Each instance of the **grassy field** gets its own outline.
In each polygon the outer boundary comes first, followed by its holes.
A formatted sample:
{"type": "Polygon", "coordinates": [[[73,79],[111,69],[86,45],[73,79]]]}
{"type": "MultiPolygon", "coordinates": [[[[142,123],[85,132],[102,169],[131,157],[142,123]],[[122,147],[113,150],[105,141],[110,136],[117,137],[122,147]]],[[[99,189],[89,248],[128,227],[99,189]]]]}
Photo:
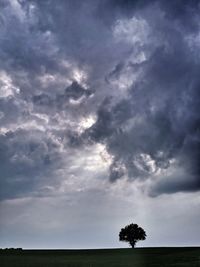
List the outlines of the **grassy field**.
{"type": "Polygon", "coordinates": [[[182,266],[186,267],[200,267],[200,248],[138,248],[134,249],[113,249],[91,250],[24,250],[20,252],[15,251],[15,252],[4,251],[0,253],[0,266],[3,267],[70,267],[127,267],[163,267],[174,266],[178,267],[182,266]]]}

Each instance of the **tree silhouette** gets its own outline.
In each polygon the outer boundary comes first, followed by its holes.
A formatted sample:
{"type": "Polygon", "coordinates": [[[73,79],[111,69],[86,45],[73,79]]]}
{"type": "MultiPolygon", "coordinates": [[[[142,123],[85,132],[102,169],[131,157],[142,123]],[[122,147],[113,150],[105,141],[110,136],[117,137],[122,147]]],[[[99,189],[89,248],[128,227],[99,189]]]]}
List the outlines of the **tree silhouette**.
{"type": "Polygon", "coordinates": [[[119,234],[119,239],[120,241],[129,242],[129,243],[133,249],[134,248],[137,241],[138,242],[140,240],[145,240],[146,238],[146,234],[144,230],[136,224],[132,224],[134,223],[131,224],[124,227],[126,228],[122,228],[119,234]]]}

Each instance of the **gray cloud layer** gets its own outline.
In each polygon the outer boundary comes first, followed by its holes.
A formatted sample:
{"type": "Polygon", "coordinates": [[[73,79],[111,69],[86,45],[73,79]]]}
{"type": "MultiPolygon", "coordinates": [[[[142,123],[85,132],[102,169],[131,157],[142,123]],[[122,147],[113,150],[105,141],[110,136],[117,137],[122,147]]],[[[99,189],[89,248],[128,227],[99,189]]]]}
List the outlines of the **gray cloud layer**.
{"type": "MultiPolygon", "coordinates": [[[[58,171],[65,171],[67,177],[71,175],[70,165],[72,155],[96,144],[103,144],[109,156],[109,172],[107,176],[111,182],[128,177],[129,181],[140,181],[151,197],[164,193],[188,192],[200,190],[200,171],[199,167],[200,155],[200,120],[199,69],[200,65],[199,52],[200,25],[199,20],[199,1],[109,1],[57,1],[16,1],[0,1],[1,14],[0,19],[0,124],[1,128],[0,137],[1,199],[14,198],[38,193],[45,195],[44,187],[50,186],[56,188],[62,181],[53,175],[58,171]],[[91,123],[87,124],[89,118],[93,118],[91,123]]],[[[75,176],[82,176],[81,172],[75,176]]]]}

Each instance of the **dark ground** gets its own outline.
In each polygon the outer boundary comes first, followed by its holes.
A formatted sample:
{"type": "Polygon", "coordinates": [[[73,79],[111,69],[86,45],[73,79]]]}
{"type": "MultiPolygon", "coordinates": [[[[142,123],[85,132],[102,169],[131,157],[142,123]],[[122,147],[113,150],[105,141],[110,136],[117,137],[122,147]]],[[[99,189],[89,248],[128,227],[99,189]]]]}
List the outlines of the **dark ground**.
{"type": "Polygon", "coordinates": [[[200,267],[200,247],[184,247],[180,248],[158,248],[114,249],[85,250],[34,250],[12,251],[0,251],[0,266],[3,267],[104,267],[143,267],[170,267],[168,266],[178,267],[182,266],[186,267],[200,267]]]}

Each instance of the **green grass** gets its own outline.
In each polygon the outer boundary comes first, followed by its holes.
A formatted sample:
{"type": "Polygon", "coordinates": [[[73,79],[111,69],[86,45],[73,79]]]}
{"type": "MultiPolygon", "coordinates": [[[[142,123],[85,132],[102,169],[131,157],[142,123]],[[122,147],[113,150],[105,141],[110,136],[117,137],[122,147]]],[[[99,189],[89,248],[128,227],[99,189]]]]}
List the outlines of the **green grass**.
{"type": "Polygon", "coordinates": [[[0,253],[0,266],[3,267],[104,267],[144,267],[166,267],[170,266],[179,267],[181,266],[186,267],[200,267],[200,248],[194,248],[147,248],[125,249],[113,249],[91,250],[24,250],[20,252],[14,251],[15,252],[4,251],[0,253]]]}

